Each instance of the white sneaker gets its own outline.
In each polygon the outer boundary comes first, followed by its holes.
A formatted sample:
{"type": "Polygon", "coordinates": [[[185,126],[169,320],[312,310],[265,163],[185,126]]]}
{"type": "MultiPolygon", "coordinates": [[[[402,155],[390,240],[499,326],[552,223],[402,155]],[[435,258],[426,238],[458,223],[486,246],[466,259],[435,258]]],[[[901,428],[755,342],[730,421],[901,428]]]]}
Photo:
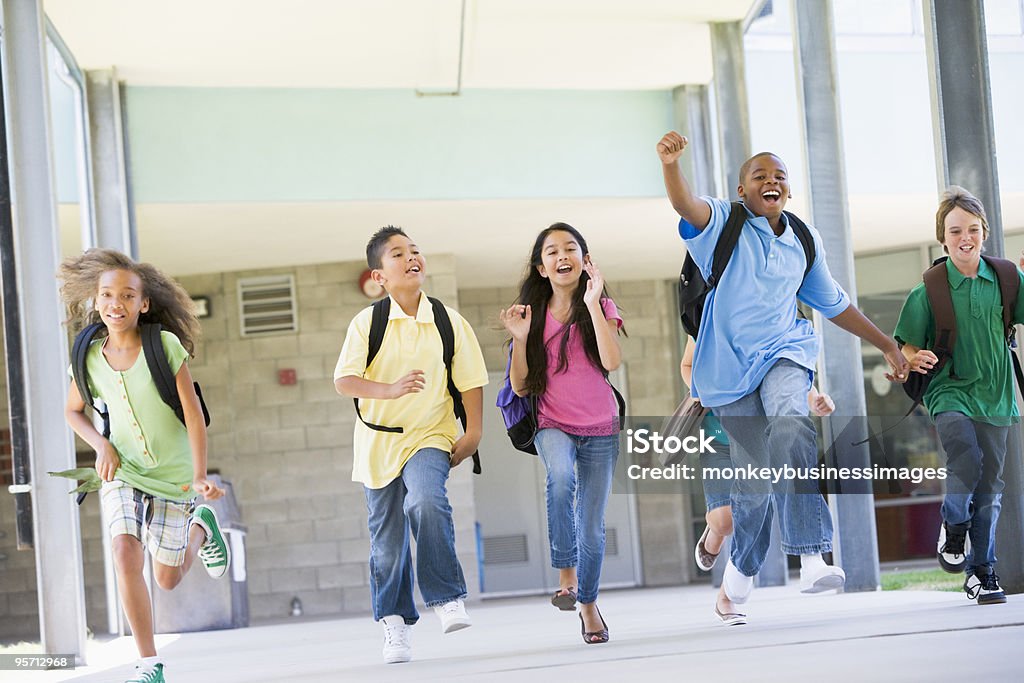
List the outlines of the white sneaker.
{"type": "Polygon", "coordinates": [[[800,575],[800,592],[810,594],[824,592],[824,591],[841,589],[845,584],[845,573],[842,568],[830,565],[822,565],[806,572],[801,568],[800,575]]]}
{"type": "Polygon", "coordinates": [[[462,599],[457,599],[444,604],[434,607],[435,612],[441,621],[442,630],[445,634],[454,632],[471,626],[472,622],[465,609],[464,603],[462,599]]]}
{"type": "Polygon", "coordinates": [[[964,572],[967,562],[966,556],[971,552],[970,538],[967,529],[961,525],[954,525],[952,528],[944,521],[941,526],[937,542],[937,557],[941,568],[947,572],[956,574],[964,572]]]}
{"type": "Polygon", "coordinates": [[[399,615],[389,615],[381,619],[384,632],[384,640],[383,655],[385,663],[403,663],[411,660],[411,626],[407,625],[403,617],[399,615]]]}
{"type": "Polygon", "coordinates": [[[734,604],[742,604],[746,603],[753,588],[754,581],[752,577],[748,577],[742,574],[733,564],[730,560],[726,565],[723,576],[723,584],[726,595],[734,604]]]}

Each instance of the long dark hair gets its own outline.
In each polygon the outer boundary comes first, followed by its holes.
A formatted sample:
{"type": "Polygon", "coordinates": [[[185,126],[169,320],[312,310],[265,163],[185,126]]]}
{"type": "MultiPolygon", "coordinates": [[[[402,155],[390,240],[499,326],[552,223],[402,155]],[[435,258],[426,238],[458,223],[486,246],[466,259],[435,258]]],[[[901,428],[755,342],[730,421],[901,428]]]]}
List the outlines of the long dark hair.
{"type": "MultiPolygon", "coordinates": [[[[532,313],[531,325],[526,347],[528,371],[525,383],[526,390],[533,395],[545,392],[547,380],[547,354],[543,336],[549,302],[553,295],[553,289],[549,279],[539,274],[538,267],[542,265],[542,251],[546,239],[552,232],[565,232],[571,234],[585,257],[590,253],[585,239],[575,228],[566,223],[558,222],[540,232],[532,248],[529,262],[524,272],[515,304],[530,305],[532,313]]],[[[597,343],[594,325],[583,298],[590,276],[583,270],[573,295],[569,317],[560,334],[557,373],[565,372],[568,367],[567,350],[571,326],[575,324],[579,331],[586,355],[593,365],[604,372],[597,343]]],[[[601,298],[608,297],[607,289],[602,289],[601,298]]]]}

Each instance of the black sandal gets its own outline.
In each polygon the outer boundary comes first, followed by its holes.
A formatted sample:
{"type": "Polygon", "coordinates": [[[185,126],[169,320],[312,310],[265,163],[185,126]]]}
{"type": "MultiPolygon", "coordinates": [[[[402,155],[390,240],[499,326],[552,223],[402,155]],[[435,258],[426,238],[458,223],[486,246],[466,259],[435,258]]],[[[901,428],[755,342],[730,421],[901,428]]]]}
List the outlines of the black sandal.
{"type": "Polygon", "coordinates": [[[577,599],[577,595],[574,587],[569,587],[565,589],[557,591],[551,599],[551,604],[560,610],[565,611],[575,611],[577,599]]]}
{"type": "Polygon", "coordinates": [[[603,628],[599,631],[591,632],[587,632],[581,611],[580,615],[581,625],[581,631],[583,639],[586,644],[597,644],[609,642],[610,638],[608,628],[598,608],[594,606],[602,623],[603,628]]]}

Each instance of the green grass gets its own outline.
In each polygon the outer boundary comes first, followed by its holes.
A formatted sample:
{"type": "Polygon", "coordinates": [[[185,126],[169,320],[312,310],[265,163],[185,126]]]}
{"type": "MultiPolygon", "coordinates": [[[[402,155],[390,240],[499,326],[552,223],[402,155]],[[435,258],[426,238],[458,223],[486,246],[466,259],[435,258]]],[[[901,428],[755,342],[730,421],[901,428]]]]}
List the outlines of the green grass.
{"type": "Polygon", "coordinates": [[[940,569],[885,573],[881,576],[882,590],[930,590],[955,592],[962,591],[964,578],[962,574],[956,575],[947,573],[940,569]]]}

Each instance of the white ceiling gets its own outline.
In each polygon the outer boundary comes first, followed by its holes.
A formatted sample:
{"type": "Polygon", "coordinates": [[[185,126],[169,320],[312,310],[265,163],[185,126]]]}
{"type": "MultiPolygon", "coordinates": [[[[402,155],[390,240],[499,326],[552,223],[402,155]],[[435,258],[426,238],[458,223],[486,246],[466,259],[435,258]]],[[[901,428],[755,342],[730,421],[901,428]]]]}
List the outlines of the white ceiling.
{"type": "MultiPolygon", "coordinates": [[[[678,272],[685,250],[674,229],[678,219],[666,199],[576,199],[407,202],[338,202],[283,204],[231,203],[199,204],[148,204],[137,207],[137,223],[147,226],[140,233],[140,256],[177,275],[182,275],[340,261],[363,261],[366,241],[375,228],[388,224],[402,225],[427,254],[455,254],[459,287],[511,286],[518,281],[537,232],[558,220],[575,225],[586,237],[595,260],[611,282],[653,278],[673,278],[678,272]]],[[[882,251],[934,241],[935,195],[855,195],[851,197],[852,246],[857,253],[882,251]]],[[[64,254],[80,250],[77,208],[61,206],[64,254]]],[[[1003,195],[1003,215],[1024,216],[1024,193],[1003,195]]],[[[811,214],[799,195],[786,207],[806,217],[811,214]]],[[[825,234],[831,226],[819,226],[825,234]]]]}
{"type": "MultiPolygon", "coordinates": [[[[115,67],[129,85],[361,88],[403,88],[445,91],[457,86],[461,0],[181,0],[172,3],[149,0],[45,0],[45,10],[83,69],[115,67]]],[[[676,217],[663,197],[644,199],[595,199],[407,202],[142,204],[136,207],[141,256],[178,275],[362,259],[366,237],[380,224],[403,224],[428,253],[455,253],[460,286],[493,286],[517,281],[534,235],[559,219],[577,226],[589,240],[595,258],[611,280],[674,277],[683,251],[673,229],[676,217]]],[[[755,3],[747,0],[466,0],[462,87],[470,88],[666,89],[682,83],[705,83],[712,77],[707,21],[743,19],[755,3]]],[[[876,251],[931,240],[935,196],[855,195],[850,197],[854,249],[876,251]]],[[[1024,227],[1024,193],[1002,198],[1007,228],[1024,227]]],[[[78,249],[76,207],[64,206],[61,211],[65,248],[78,249]]],[[[807,213],[798,196],[789,207],[807,213]]]]}
{"type": "MultiPolygon", "coordinates": [[[[132,85],[455,89],[458,77],[462,0],[179,0],[172,2],[143,0],[45,0],[45,10],[83,69],[117,67],[120,76],[132,85]]],[[[742,20],[754,3],[748,0],[466,0],[462,87],[471,88],[667,89],[682,83],[707,83],[712,76],[707,22],[742,20]]]]}

